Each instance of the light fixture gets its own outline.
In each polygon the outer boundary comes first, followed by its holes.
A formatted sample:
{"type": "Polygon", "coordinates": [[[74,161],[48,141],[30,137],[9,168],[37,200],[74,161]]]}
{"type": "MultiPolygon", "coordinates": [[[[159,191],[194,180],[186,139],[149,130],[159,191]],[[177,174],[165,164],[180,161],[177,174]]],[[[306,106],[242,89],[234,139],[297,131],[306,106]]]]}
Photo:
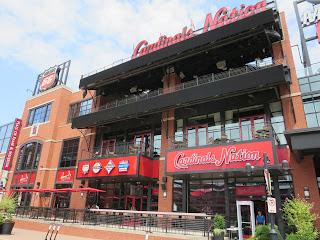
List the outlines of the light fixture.
{"type": "Polygon", "coordinates": [[[304,191],[305,199],[308,200],[310,199],[310,195],[309,188],[308,187],[304,187],[304,191]]]}
{"type": "Polygon", "coordinates": [[[81,192],[81,198],[83,198],[84,194],[85,193],[81,192]]]}
{"type": "Polygon", "coordinates": [[[283,160],[282,163],[282,170],[284,175],[289,175],[289,168],[290,170],[289,165],[287,160],[283,160]]]}
{"type": "Polygon", "coordinates": [[[144,91],[140,88],[137,90],[140,92],[144,91]]]}
{"type": "Polygon", "coordinates": [[[135,87],[131,87],[129,91],[131,92],[129,93],[133,93],[137,92],[137,86],[133,86],[135,87]]]}
{"type": "Polygon", "coordinates": [[[225,70],[226,68],[226,60],[223,60],[218,62],[217,61],[216,65],[218,69],[225,70]]]}
{"type": "Polygon", "coordinates": [[[250,163],[246,163],[245,168],[247,176],[250,177],[252,173],[252,167],[250,163]]]}
{"type": "Polygon", "coordinates": [[[198,75],[193,75],[193,78],[198,78],[198,75]]]}
{"type": "Polygon", "coordinates": [[[185,77],[185,76],[183,72],[181,71],[179,74],[180,79],[186,78],[185,77]]]}

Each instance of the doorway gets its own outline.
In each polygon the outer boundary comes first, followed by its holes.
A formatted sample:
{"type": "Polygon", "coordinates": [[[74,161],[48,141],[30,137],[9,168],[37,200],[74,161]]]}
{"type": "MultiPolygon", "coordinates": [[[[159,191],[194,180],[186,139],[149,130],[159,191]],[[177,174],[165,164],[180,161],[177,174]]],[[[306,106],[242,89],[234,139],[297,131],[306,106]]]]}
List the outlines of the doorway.
{"type": "Polygon", "coordinates": [[[200,125],[187,127],[187,137],[188,147],[200,146],[207,145],[208,143],[207,133],[208,125],[206,124],[202,124],[204,125],[200,125]]]}
{"type": "Polygon", "coordinates": [[[254,133],[258,130],[262,130],[265,125],[265,115],[258,115],[254,116],[241,118],[238,120],[240,120],[241,138],[242,141],[252,140],[255,139],[255,135],[254,133]]]}
{"type": "Polygon", "coordinates": [[[255,233],[255,221],[254,206],[254,202],[252,201],[247,201],[237,200],[236,202],[237,210],[238,230],[239,240],[248,239],[255,233]]]}

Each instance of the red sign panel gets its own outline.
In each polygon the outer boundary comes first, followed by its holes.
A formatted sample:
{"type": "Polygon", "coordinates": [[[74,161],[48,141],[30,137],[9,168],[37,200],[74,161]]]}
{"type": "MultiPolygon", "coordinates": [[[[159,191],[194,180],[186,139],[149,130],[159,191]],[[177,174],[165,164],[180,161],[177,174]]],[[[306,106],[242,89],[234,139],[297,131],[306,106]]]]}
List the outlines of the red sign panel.
{"type": "Polygon", "coordinates": [[[21,173],[19,174],[17,184],[27,184],[29,183],[30,173],[30,172],[26,173],[21,173]]]}
{"type": "Polygon", "coordinates": [[[138,174],[138,156],[127,156],[125,157],[119,157],[103,159],[92,160],[84,161],[79,162],[77,176],[77,178],[100,177],[115,176],[130,176],[138,174]]]}
{"type": "Polygon", "coordinates": [[[75,171],[75,169],[65,169],[63,170],[59,170],[57,176],[56,182],[58,183],[73,182],[74,175],[75,171]]]}
{"type": "Polygon", "coordinates": [[[35,182],[36,172],[32,172],[30,182],[30,184],[34,184],[35,182]]]}
{"type": "Polygon", "coordinates": [[[270,164],[274,166],[274,160],[273,145],[271,141],[263,141],[259,142],[236,144],[203,148],[182,150],[180,151],[171,151],[167,152],[166,161],[166,172],[170,174],[171,173],[193,172],[212,171],[227,169],[245,168],[246,163],[250,163],[253,166],[264,166],[263,157],[263,153],[266,153],[270,160],[270,164]]]}
{"type": "Polygon", "coordinates": [[[16,119],[15,122],[13,130],[11,137],[6,155],[3,166],[3,170],[9,170],[11,166],[11,164],[13,157],[15,149],[17,142],[18,137],[22,122],[22,120],[20,119],[16,119]]]}
{"type": "Polygon", "coordinates": [[[39,89],[40,91],[44,91],[50,88],[55,86],[57,82],[58,78],[59,72],[60,69],[56,66],[55,66],[51,68],[50,68],[43,73],[41,83],[40,81],[39,89]]]}
{"type": "Polygon", "coordinates": [[[240,186],[236,187],[236,195],[266,195],[266,191],[265,186],[240,186]]]}
{"type": "Polygon", "coordinates": [[[140,158],[139,175],[140,175],[152,178],[159,178],[159,160],[152,160],[148,158],[141,156],[140,158]]]}
{"type": "MultiPolygon", "coordinates": [[[[209,31],[237,21],[266,10],[267,10],[267,4],[265,0],[252,5],[246,7],[243,3],[239,11],[236,7],[232,10],[228,7],[229,8],[223,7],[218,11],[213,20],[211,13],[207,14],[202,33],[209,31]]],[[[172,37],[160,36],[158,42],[152,44],[148,44],[146,40],[141,41],[136,47],[132,55],[132,59],[139,57],[166,47],[172,45],[190,38],[194,37],[195,35],[192,29],[187,30],[187,27],[184,27],[181,33],[178,33],[172,37]]]]}
{"type": "Polygon", "coordinates": [[[316,26],[316,32],[318,37],[318,41],[320,45],[320,21],[319,21],[316,26]]]}

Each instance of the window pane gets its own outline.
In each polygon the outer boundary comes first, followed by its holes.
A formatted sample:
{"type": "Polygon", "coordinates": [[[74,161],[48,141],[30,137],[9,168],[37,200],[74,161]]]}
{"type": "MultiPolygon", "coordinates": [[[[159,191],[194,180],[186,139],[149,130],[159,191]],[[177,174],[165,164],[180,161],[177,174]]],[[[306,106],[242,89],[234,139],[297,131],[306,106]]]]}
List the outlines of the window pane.
{"type": "Polygon", "coordinates": [[[311,91],[315,91],[320,90],[320,82],[313,82],[315,83],[311,83],[311,91]]]}
{"type": "Polygon", "coordinates": [[[305,111],[306,114],[315,112],[314,105],[313,103],[304,103],[304,107],[305,111]]]}
{"type": "Polygon", "coordinates": [[[308,83],[308,78],[303,78],[299,79],[299,84],[303,84],[308,83]]]}
{"type": "Polygon", "coordinates": [[[320,112],[320,101],[315,101],[314,103],[316,112],[320,112]]]}
{"type": "Polygon", "coordinates": [[[274,102],[269,104],[270,110],[272,112],[277,112],[282,111],[282,109],[281,102],[274,102]]]}
{"type": "Polygon", "coordinates": [[[316,75],[316,76],[309,77],[309,81],[311,82],[320,81],[320,75],[316,75]]]}
{"type": "Polygon", "coordinates": [[[307,122],[307,126],[310,128],[311,127],[318,127],[318,123],[316,118],[316,114],[307,114],[306,117],[307,122]]]}
{"type": "Polygon", "coordinates": [[[60,162],[60,167],[65,167],[76,166],[77,155],[78,153],[79,139],[74,139],[72,140],[66,140],[63,142],[61,159],[60,162]]]}
{"type": "Polygon", "coordinates": [[[43,106],[39,107],[35,109],[31,109],[29,112],[29,117],[28,121],[27,126],[30,126],[37,123],[41,123],[49,120],[49,117],[51,109],[51,103],[50,103],[43,106]]]}
{"type": "Polygon", "coordinates": [[[310,92],[310,88],[309,84],[304,84],[306,85],[300,85],[300,89],[302,93],[310,92]]]}

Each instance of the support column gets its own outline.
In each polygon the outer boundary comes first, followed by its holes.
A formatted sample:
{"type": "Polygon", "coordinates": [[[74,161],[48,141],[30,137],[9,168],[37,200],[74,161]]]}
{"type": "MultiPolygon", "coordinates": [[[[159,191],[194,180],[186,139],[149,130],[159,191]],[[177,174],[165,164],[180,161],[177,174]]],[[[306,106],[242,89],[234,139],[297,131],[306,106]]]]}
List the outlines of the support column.
{"type": "Polygon", "coordinates": [[[275,196],[276,200],[277,211],[276,216],[277,224],[280,232],[283,238],[285,238],[284,226],[282,210],[278,210],[282,208],[280,193],[280,190],[279,185],[278,176],[277,174],[273,174],[271,178],[273,181],[274,191],[273,196],[275,196]]]}
{"type": "MultiPolygon", "coordinates": [[[[175,127],[175,109],[171,109],[162,113],[161,128],[161,150],[159,168],[159,186],[158,207],[158,211],[163,212],[172,212],[173,196],[173,177],[165,175],[165,153],[169,146],[173,146],[171,140],[174,139],[175,127]],[[166,187],[166,198],[164,198],[164,191],[160,185],[164,183],[166,187]],[[167,182],[163,182],[163,177],[167,177],[167,182]]],[[[180,84],[181,80],[177,74],[173,72],[163,77],[163,93],[166,94],[171,92],[175,90],[175,85],[180,84]]]]}
{"type": "Polygon", "coordinates": [[[224,176],[225,195],[225,206],[226,222],[226,226],[227,228],[230,227],[230,209],[229,204],[230,206],[229,192],[228,175],[228,173],[225,173],[224,176]]]}

